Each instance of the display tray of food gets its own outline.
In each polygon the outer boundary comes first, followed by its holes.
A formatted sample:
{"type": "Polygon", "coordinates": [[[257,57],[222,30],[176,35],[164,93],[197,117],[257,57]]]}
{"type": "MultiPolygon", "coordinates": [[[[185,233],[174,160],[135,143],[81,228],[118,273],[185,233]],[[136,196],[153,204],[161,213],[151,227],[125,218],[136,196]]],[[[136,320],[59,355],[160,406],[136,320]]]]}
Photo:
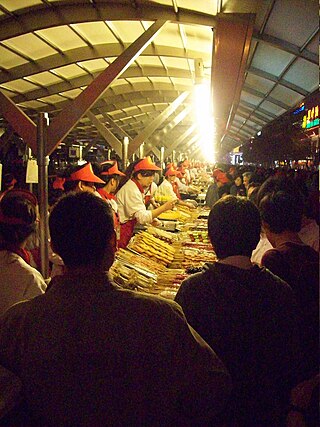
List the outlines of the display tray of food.
{"type": "Polygon", "coordinates": [[[132,237],[128,245],[128,248],[144,256],[160,263],[165,266],[169,265],[172,261],[174,257],[175,250],[171,244],[167,243],[151,234],[147,232],[142,232],[132,237]]]}
{"type": "Polygon", "coordinates": [[[119,249],[116,254],[116,259],[122,262],[127,263],[131,263],[132,265],[136,265],[147,270],[156,273],[154,274],[159,274],[165,270],[165,266],[162,264],[138,253],[128,249],[119,249]]]}
{"type": "Polygon", "coordinates": [[[149,226],[146,230],[147,232],[155,237],[168,243],[173,243],[173,242],[178,240],[178,236],[175,234],[168,232],[157,227],[149,226]]]}
{"type": "Polygon", "coordinates": [[[111,268],[110,269],[110,273],[112,278],[114,282],[122,287],[129,289],[142,290],[148,289],[152,289],[155,285],[157,281],[157,275],[145,269],[133,264],[125,262],[122,260],[116,259],[111,268]]]}

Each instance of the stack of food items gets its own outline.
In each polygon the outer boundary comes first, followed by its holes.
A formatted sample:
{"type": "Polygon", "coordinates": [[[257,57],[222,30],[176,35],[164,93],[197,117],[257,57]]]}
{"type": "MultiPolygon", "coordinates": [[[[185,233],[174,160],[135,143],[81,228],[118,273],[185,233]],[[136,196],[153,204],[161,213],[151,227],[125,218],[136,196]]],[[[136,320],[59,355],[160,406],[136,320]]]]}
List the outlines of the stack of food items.
{"type": "Polygon", "coordinates": [[[149,226],[146,231],[150,234],[157,238],[171,244],[179,239],[177,235],[163,230],[152,226],[149,226]]]}
{"type": "Polygon", "coordinates": [[[152,260],[160,263],[165,266],[167,266],[173,261],[175,249],[169,244],[149,233],[145,231],[140,233],[139,233],[132,238],[129,243],[128,248],[152,260]]]}

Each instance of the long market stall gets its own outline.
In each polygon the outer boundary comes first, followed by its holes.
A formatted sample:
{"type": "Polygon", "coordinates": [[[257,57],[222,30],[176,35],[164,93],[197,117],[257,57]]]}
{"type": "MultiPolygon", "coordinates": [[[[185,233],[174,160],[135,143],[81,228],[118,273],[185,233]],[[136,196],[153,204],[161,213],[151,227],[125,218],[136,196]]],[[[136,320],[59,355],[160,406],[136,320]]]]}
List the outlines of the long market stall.
{"type": "Polygon", "coordinates": [[[171,232],[151,226],[147,227],[144,231],[140,231],[132,237],[127,248],[119,250],[116,255],[116,259],[110,271],[113,281],[122,287],[159,295],[173,300],[182,281],[191,274],[201,269],[205,263],[215,261],[216,257],[208,237],[207,228],[207,218],[209,211],[202,207],[192,210],[185,207],[179,207],[175,210],[167,212],[159,217],[160,220],[171,222],[175,231],[171,232]]]}

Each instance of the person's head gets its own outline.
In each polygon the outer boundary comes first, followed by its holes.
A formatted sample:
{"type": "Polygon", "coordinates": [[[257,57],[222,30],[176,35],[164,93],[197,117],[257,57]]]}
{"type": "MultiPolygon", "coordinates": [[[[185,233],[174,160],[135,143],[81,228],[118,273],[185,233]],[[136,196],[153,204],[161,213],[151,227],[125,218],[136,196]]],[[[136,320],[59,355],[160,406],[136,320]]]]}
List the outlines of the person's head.
{"type": "Polygon", "coordinates": [[[228,195],[217,201],[213,206],[210,212],[208,220],[208,233],[214,250],[219,259],[223,259],[230,256],[241,255],[251,257],[252,252],[256,247],[260,239],[261,223],[259,212],[255,205],[247,199],[239,197],[228,195]]]}
{"type": "Polygon", "coordinates": [[[17,181],[12,173],[6,173],[8,174],[4,174],[2,182],[4,191],[8,191],[14,188],[14,187],[17,182],[17,181]]]}
{"type": "Polygon", "coordinates": [[[300,232],[302,217],[304,207],[303,198],[299,188],[295,185],[294,181],[287,178],[271,177],[261,185],[257,195],[257,203],[259,208],[263,226],[268,238],[273,245],[273,238],[270,233],[279,234],[287,231],[294,232],[300,232]]]}
{"type": "Polygon", "coordinates": [[[251,172],[245,172],[242,174],[243,178],[243,183],[246,188],[249,186],[250,181],[252,174],[251,172]]]}
{"type": "Polygon", "coordinates": [[[66,179],[64,183],[64,188],[66,192],[73,191],[80,192],[84,191],[94,193],[96,190],[96,184],[104,184],[104,181],[94,174],[91,163],[87,163],[79,166],[71,167],[66,173],[66,179]]]}
{"type": "Polygon", "coordinates": [[[113,263],[116,246],[116,239],[114,230],[113,215],[110,206],[102,199],[88,192],[79,192],[77,193],[70,193],[59,200],[52,210],[49,219],[49,224],[52,249],[63,259],[64,263],[68,268],[85,267],[97,266],[108,270],[113,263]]]}
{"type": "Polygon", "coordinates": [[[165,173],[165,178],[171,183],[173,183],[175,181],[178,174],[178,170],[177,172],[173,167],[169,168],[168,168],[165,173]]]}
{"type": "Polygon", "coordinates": [[[236,175],[234,179],[234,182],[237,187],[240,187],[242,184],[242,176],[240,175],[236,175]]]}
{"type": "Polygon", "coordinates": [[[36,224],[37,218],[36,205],[28,198],[21,195],[13,194],[13,195],[9,193],[1,199],[0,206],[0,240],[7,245],[10,245],[19,247],[23,247],[27,239],[32,233],[36,231],[36,224]]]}
{"type": "Polygon", "coordinates": [[[146,157],[142,159],[138,161],[137,161],[133,167],[132,177],[139,182],[139,183],[144,189],[149,188],[152,183],[153,182],[155,173],[161,169],[152,162],[150,157],[146,157]]]}
{"type": "Polygon", "coordinates": [[[117,161],[111,161],[109,162],[105,162],[99,165],[99,170],[97,174],[104,182],[104,184],[97,184],[98,188],[105,188],[108,193],[114,194],[118,187],[121,178],[126,176],[118,168],[117,161]]]}
{"type": "Polygon", "coordinates": [[[216,183],[218,187],[222,187],[226,184],[229,183],[229,178],[228,180],[227,174],[220,169],[215,169],[213,172],[213,176],[216,183]]]}

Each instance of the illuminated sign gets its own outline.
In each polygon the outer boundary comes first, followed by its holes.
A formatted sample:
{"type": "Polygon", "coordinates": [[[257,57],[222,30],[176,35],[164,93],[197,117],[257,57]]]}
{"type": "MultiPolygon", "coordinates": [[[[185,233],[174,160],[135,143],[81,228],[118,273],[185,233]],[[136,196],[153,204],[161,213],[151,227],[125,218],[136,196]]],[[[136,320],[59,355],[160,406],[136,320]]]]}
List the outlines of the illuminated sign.
{"type": "Polygon", "coordinates": [[[304,115],[302,123],[302,128],[307,129],[309,129],[319,125],[320,122],[319,117],[319,107],[318,105],[308,109],[306,114],[304,115]]]}
{"type": "Polygon", "coordinates": [[[300,104],[299,108],[296,109],[293,113],[294,115],[298,114],[303,111],[305,110],[305,104],[303,103],[301,104],[300,104]]]}

